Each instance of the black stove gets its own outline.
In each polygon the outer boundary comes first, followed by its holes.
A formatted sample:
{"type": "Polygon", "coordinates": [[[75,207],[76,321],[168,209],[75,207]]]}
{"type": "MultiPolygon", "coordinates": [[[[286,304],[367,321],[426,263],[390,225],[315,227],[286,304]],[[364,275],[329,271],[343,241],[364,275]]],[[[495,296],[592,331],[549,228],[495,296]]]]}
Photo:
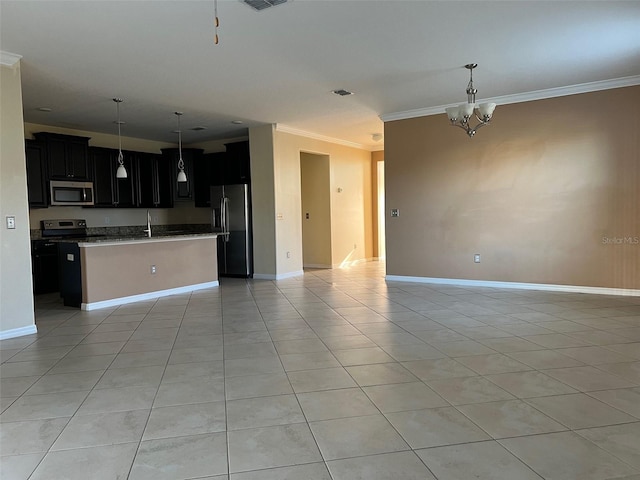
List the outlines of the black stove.
{"type": "Polygon", "coordinates": [[[88,236],[87,231],[86,220],[82,219],[55,219],[53,220],[45,220],[41,221],[41,234],[43,239],[64,238],[83,238],[88,236]]]}
{"type": "Polygon", "coordinates": [[[59,272],[58,245],[55,240],[78,238],[87,238],[91,236],[87,232],[86,220],[82,219],[53,219],[41,221],[41,239],[35,239],[31,242],[33,277],[34,293],[47,293],[59,291],[59,283],[60,285],[59,272]]]}

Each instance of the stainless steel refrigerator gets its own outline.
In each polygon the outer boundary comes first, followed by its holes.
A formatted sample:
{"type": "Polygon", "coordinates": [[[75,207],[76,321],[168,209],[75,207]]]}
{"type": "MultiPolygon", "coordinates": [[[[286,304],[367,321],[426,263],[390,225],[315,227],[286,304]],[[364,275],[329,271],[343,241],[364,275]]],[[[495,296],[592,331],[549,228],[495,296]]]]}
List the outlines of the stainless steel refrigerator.
{"type": "Polygon", "coordinates": [[[219,275],[239,277],[253,277],[251,214],[250,203],[249,186],[245,184],[237,184],[235,185],[213,186],[210,191],[212,210],[212,226],[214,231],[219,233],[218,246],[218,261],[219,275]]]}

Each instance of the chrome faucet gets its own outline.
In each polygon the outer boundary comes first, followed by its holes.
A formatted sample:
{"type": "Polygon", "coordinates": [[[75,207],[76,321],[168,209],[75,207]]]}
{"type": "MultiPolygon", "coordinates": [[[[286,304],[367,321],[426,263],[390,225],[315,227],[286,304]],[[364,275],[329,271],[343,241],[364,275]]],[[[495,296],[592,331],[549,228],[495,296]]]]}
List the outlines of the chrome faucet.
{"type": "Polygon", "coordinates": [[[152,236],[151,217],[150,212],[151,211],[147,210],[147,228],[148,229],[142,230],[147,233],[148,238],[151,238],[152,236]]]}

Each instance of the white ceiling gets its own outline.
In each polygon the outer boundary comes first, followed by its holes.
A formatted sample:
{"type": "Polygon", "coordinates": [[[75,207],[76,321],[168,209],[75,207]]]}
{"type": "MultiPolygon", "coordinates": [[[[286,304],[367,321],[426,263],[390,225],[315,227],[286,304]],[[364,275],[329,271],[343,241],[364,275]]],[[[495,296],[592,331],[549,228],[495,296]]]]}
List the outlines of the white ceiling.
{"type": "Polygon", "coordinates": [[[269,123],[374,148],[380,145],[370,137],[384,131],[381,116],[465,101],[468,76],[463,64],[478,62],[474,77],[479,99],[515,94],[640,75],[640,1],[512,1],[296,0],[259,12],[236,0],[219,0],[219,46],[213,43],[213,0],[117,1],[0,0],[0,50],[22,56],[24,121],[115,134],[116,109],[112,97],[122,97],[123,136],[176,142],[174,110],[181,110],[185,143],[246,135],[246,127],[269,123]],[[356,93],[342,98],[330,92],[341,87],[356,93]],[[208,129],[198,132],[188,130],[198,124],[208,129]],[[52,113],[39,112],[37,107],[50,107],[52,113]],[[232,120],[242,120],[244,125],[232,125],[232,120]]]}

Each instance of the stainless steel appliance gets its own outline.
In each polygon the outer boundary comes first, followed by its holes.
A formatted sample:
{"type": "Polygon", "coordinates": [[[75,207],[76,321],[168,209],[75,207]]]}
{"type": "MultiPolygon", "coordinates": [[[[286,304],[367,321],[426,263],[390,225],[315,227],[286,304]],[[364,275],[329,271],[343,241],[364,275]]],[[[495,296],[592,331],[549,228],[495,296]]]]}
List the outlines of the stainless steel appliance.
{"type": "Polygon", "coordinates": [[[237,184],[235,185],[213,186],[210,191],[212,210],[212,225],[213,231],[219,233],[218,248],[218,254],[219,276],[252,277],[253,273],[251,214],[249,188],[248,184],[237,184]]]}
{"type": "Polygon", "coordinates": [[[32,262],[33,288],[36,294],[55,292],[60,291],[59,244],[54,241],[69,238],[82,238],[87,237],[86,221],[82,219],[54,219],[41,221],[41,238],[32,240],[31,244],[32,262]]]}
{"type": "Polygon", "coordinates": [[[53,206],[69,205],[74,206],[78,205],[83,206],[87,206],[94,205],[94,199],[93,182],[58,181],[51,180],[50,183],[50,204],[53,206]]]}

